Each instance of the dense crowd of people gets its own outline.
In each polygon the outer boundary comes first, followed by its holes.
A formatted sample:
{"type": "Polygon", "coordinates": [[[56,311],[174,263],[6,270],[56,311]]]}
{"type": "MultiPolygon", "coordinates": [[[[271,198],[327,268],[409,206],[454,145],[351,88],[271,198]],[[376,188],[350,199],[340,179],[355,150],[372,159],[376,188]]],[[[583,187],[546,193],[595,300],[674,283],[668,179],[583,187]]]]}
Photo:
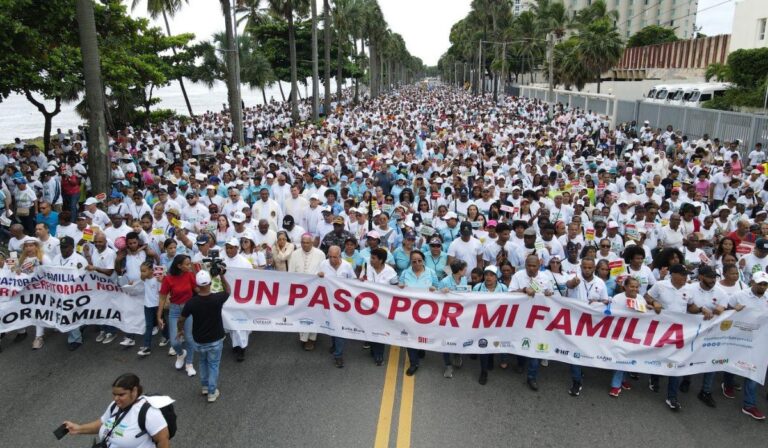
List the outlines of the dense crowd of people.
{"type": "MultiPolygon", "coordinates": [[[[660,129],[650,122],[612,124],[597,113],[510,96],[499,102],[426,82],[357,104],[341,100],[321,123],[291,123],[289,106],[277,102],[245,109],[245,145],[232,144],[232,128],[227,113],[207,113],[188,122],[170,120],[143,128],[127,127],[109,138],[113,187],[109,192],[90,191],[85,131],[60,133],[48,153],[20,142],[0,153],[2,224],[7,227],[8,251],[0,261],[3,275],[28,274],[45,265],[66,266],[117,277],[126,286],[144,283],[146,333],[138,336],[140,357],[167,345],[177,368],[195,377],[195,352],[201,357],[203,394],[212,402],[220,395],[216,384],[223,334],[219,321],[194,329],[200,309],[219,309],[227,282],[207,272],[217,252],[226,266],[315,274],[439,291],[511,292],[562,296],[598,307],[625,306],[627,297],[644,301],[653,313],[700,313],[706,320],[728,309],[756,308],[768,312],[768,244],[766,156],[760,143],[747,147],[740,141],[722,142],[705,134],[696,141],[669,126],[660,129]]],[[[538,391],[537,374],[546,361],[503,355],[479,355],[481,385],[493,368],[526,371],[528,388],[538,391]]],[[[756,419],[765,419],[757,406],[757,383],[746,378],[740,387],[732,374],[724,373],[718,390],[728,400],[743,392],[743,412],[756,419]]],[[[669,377],[666,398],[670,410],[681,410],[678,391],[687,392],[692,379],[669,377]]],[[[636,373],[616,371],[607,390],[613,398],[632,388],[636,373]]],[[[244,360],[249,341],[248,331],[233,331],[229,334],[234,357],[244,360]]],[[[715,373],[703,374],[698,399],[714,408],[715,373]]],[[[108,345],[118,337],[118,329],[103,326],[87,337],[108,345]]],[[[344,367],[345,339],[332,338],[331,357],[337,367],[344,367]]],[[[578,396],[582,390],[582,368],[571,365],[569,395],[578,396]]],[[[447,379],[463,364],[462,356],[448,353],[442,355],[447,379]]],[[[425,353],[408,348],[408,375],[415,375],[425,353]]],[[[68,333],[69,350],[78,350],[86,336],[79,329],[68,333]]],[[[299,340],[305,350],[316,349],[317,333],[300,333],[299,340]]],[[[365,343],[377,365],[384,362],[384,345],[365,343]]],[[[32,348],[44,348],[45,328],[35,327],[32,348]]],[[[135,335],[123,335],[120,346],[137,346],[135,335]]],[[[647,387],[658,392],[661,378],[650,376],[647,387]]],[[[10,336],[19,342],[27,336],[24,330],[10,336]]]]}

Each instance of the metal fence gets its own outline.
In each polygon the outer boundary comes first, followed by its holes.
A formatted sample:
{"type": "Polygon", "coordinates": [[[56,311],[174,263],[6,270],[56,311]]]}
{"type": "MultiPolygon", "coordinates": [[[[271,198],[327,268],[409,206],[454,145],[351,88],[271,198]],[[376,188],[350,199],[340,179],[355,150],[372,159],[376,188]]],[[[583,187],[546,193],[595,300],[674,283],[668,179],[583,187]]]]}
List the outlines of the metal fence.
{"type": "MultiPolygon", "coordinates": [[[[664,128],[671,124],[675,130],[679,130],[691,140],[697,140],[706,133],[712,138],[718,138],[722,141],[732,141],[738,138],[742,143],[742,151],[748,153],[756,143],[761,142],[764,146],[768,145],[768,116],[671,105],[621,100],[609,95],[591,94],[558,90],[554,90],[554,103],[561,103],[568,106],[592,111],[606,116],[615,124],[634,120],[640,123],[647,120],[654,126],[664,128]]],[[[520,86],[520,96],[548,101],[548,89],[539,87],[520,86]]]]}

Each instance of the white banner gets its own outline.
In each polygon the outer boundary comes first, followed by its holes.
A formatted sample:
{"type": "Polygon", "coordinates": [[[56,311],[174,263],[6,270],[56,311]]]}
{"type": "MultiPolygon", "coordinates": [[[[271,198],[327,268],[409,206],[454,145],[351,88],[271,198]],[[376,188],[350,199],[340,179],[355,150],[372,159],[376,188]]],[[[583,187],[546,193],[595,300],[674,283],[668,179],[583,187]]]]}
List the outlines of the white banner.
{"type": "Polygon", "coordinates": [[[232,287],[232,295],[224,308],[224,326],[233,330],[296,332],[315,332],[336,336],[441,352],[468,353],[508,353],[586,366],[672,376],[679,376],[711,371],[727,371],[763,383],[768,365],[768,353],[766,349],[768,316],[746,309],[740,312],[729,311],[706,322],[702,316],[667,312],[639,312],[615,303],[607,313],[605,305],[591,306],[567,298],[538,296],[531,298],[522,294],[456,293],[441,293],[308,275],[245,269],[230,269],[226,276],[232,287]]]}
{"type": "Polygon", "coordinates": [[[77,328],[83,325],[107,325],[116,327],[127,333],[143,334],[145,329],[143,305],[143,295],[136,296],[127,294],[115,279],[93,272],[86,272],[64,267],[43,267],[34,275],[5,276],[0,279],[0,333],[36,325],[56,329],[63,332],[77,328]]]}

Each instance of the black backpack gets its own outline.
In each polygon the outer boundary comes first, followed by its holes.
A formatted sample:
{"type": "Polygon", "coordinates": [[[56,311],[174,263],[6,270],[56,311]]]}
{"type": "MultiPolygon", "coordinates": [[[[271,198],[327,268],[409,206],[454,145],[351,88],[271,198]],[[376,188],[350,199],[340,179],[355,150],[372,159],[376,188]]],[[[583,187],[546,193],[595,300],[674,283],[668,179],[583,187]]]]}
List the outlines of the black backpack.
{"type": "MultiPolygon", "coordinates": [[[[166,422],[169,433],[169,439],[172,439],[175,435],[177,431],[177,416],[173,404],[168,404],[166,407],[159,408],[166,422]]],[[[148,410],[152,406],[146,399],[139,410],[138,423],[141,431],[135,436],[138,438],[148,434],[146,427],[146,418],[148,410]]],[[[117,403],[113,403],[109,413],[113,413],[117,403]]],[[[147,396],[158,396],[156,395],[144,395],[147,396]]]]}

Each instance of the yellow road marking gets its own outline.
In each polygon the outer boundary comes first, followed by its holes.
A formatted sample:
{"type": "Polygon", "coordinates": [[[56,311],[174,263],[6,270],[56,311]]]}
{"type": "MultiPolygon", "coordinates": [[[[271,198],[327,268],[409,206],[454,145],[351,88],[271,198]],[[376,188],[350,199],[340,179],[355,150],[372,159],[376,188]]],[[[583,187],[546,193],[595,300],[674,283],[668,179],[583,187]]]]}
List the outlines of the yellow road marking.
{"type": "MultiPolygon", "coordinates": [[[[415,380],[415,376],[408,376],[404,374],[401,395],[399,417],[398,419],[397,448],[410,448],[411,440],[411,433],[412,413],[414,389],[415,380]]],[[[407,363],[405,363],[404,370],[407,369],[407,363]]]]}
{"type": "Polygon", "coordinates": [[[397,382],[398,369],[400,358],[400,347],[394,346],[390,346],[385,377],[385,381],[383,389],[374,447],[375,448],[388,448],[391,429],[393,407],[397,382]]]}

